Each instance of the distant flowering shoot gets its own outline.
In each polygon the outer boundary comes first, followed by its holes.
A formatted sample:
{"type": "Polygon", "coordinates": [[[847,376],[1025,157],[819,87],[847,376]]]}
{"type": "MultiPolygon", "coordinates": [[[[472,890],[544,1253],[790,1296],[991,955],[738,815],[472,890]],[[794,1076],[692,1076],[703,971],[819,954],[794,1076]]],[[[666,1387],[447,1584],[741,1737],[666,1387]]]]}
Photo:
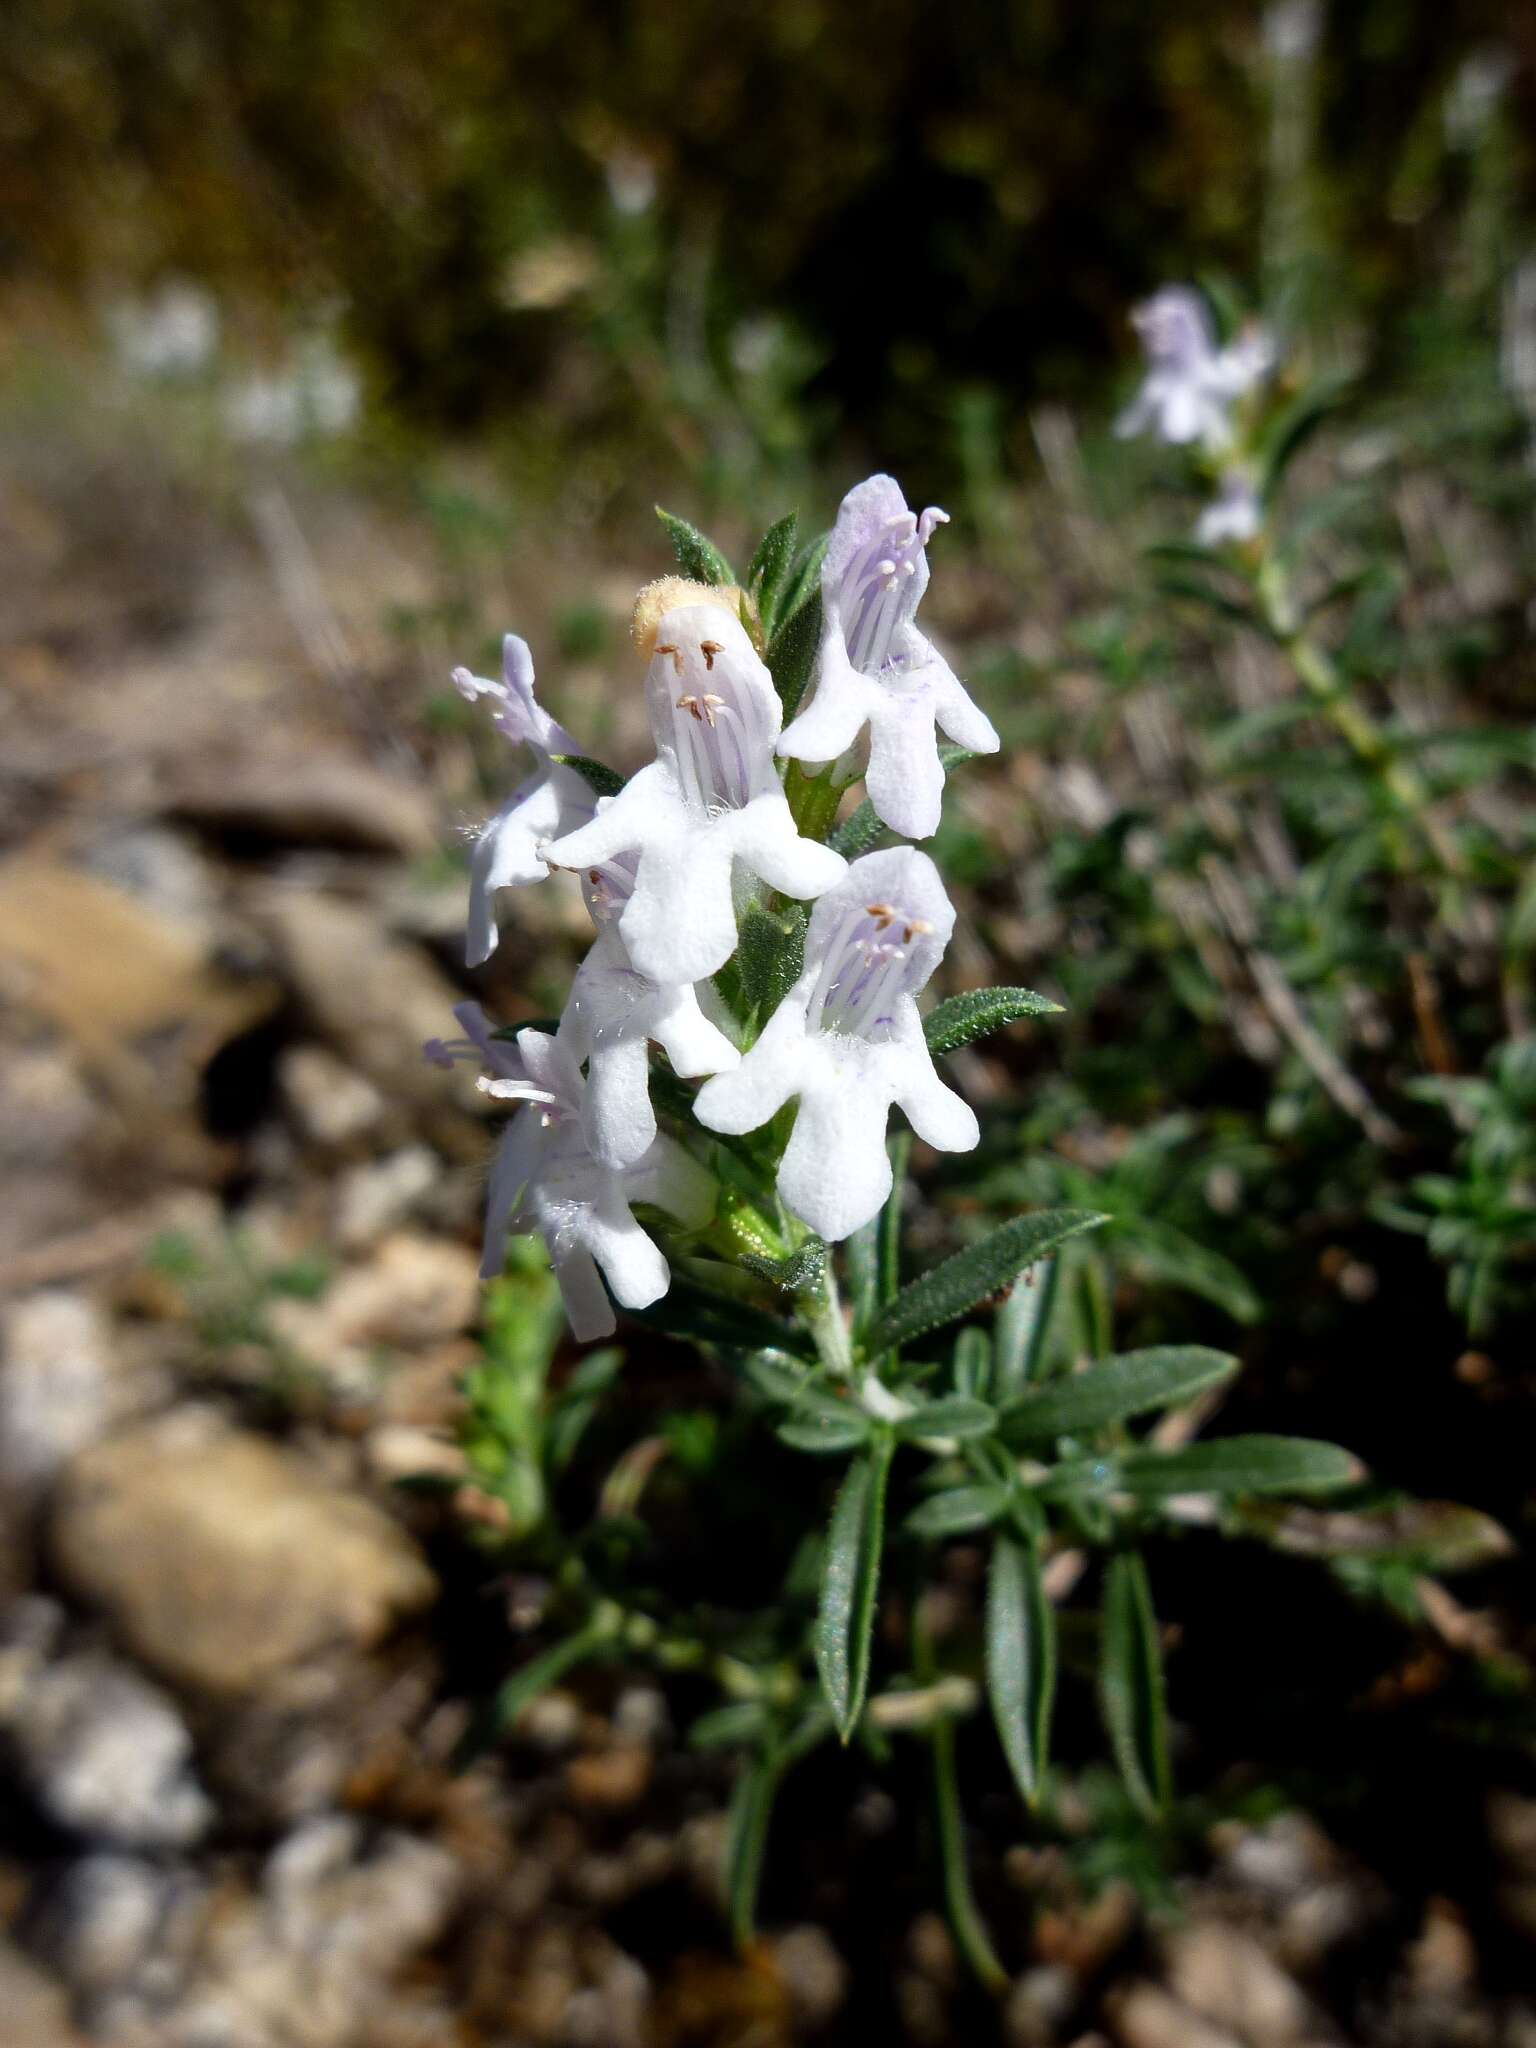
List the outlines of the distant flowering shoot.
{"type": "Polygon", "coordinates": [[[1208,455],[1220,456],[1233,442],[1232,404],[1261,381],[1274,366],[1274,347],[1266,331],[1254,324],[1225,346],[1218,345],[1210,313],[1202,296],[1187,286],[1164,286],[1131,314],[1147,359],[1147,372],[1137,396],[1116,420],[1116,432],[1124,438],[1148,432],[1173,445],[1198,444],[1208,455]]]}
{"type": "Polygon", "coordinates": [[[908,846],[863,856],[816,906],[807,935],[804,970],[738,1068],[706,1083],[695,1103],[699,1121],[718,1132],[741,1134],[762,1126],[793,1098],[799,1102],[794,1127],[778,1171],[777,1192],[792,1211],[828,1242],[845,1238],[876,1214],[892,1189],[885,1134],[892,1104],[900,1107],[919,1136],[939,1150],[965,1151],[979,1142],[974,1112],[935,1073],[915,999],[931,977],[953,929],[954,914],[933,861],[908,846]]]}
{"type": "Polygon", "coordinates": [[[494,705],[493,723],[513,745],[526,745],[536,758],[536,772],[518,787],[478,834],[471,866],[470,908],[466,942],[466,965],[475,966],[490,958],[498,943],[494,897],[499,889],[526,885],[544,879],[549,869],[539,850],[544,842],[576,827],[591,816],[595,801],[593,790],[580,773],[551,757],[581,752],[566,730],[536,703],[532,658],[526,642],[510,633],[503,640],[503,678],[499,683],[478,678],[462,667],[453,672],[453,683],[467,701],[487,700],[494,705]]]}
{"type": "Polygon", "coordinates": [[[793,898],[813,899],[839,879],[846,863],[830,848],[800,836],[774,767],[774,749],[782,714],[772,680],[738,617],[708,589],[639,626],[649,660],[644,689],[656,754],[591,821],[541,849],[550,863],[582,870],[633,857],[634,882],[617,921],[633,969],[660,985],[698,982],[723,968],[737,946],[734,886],[739,877],[753,877],[793,898]]]}
{"type": "Polygon", "coordinates": [[[948,515],[936,507],[914,515],[894,479],[877,473],[850,491],[842,501],[821,571],[823,629],[811,700],[778,741],[779,754],[806,762],[835,762],[869,727],[868,794],[880,819],[894,831],[915,839],[931,836],[939,824],[944,774],[937,752],[936,727],[961,746],[978,753],[996,752],[999,737],[937,650],[916,627],[915,614],[928,582],[927,541],[948,515]]]}
{"type": "Polygon", "coordinates": [[[537,1030],[524,1030],[517,1037],[514,1063],[502,1055],[480,1085],[490,1096],[522,1105],[505,1133],[490,1174],[481,1275],[490,1278],[502,1270],[508,1233],[537,1231],[545,1241],[574,1335],[580,1342],[610,1335],[616,1322],[601,1279],[624,1308],[641,1309],[665,1294],[671,1279],[666,1259],[632,1216],[630,1203],[639,1200],[665,1210],[688,1229],[706,1225],[714,1208],[715,1184],[706,1169],[672,1138],[659,1134],[640,1157],[621,1170],[596,1160],[587,1142],[584,1115],[586,1084],[570,1047],[537,1030]]]}

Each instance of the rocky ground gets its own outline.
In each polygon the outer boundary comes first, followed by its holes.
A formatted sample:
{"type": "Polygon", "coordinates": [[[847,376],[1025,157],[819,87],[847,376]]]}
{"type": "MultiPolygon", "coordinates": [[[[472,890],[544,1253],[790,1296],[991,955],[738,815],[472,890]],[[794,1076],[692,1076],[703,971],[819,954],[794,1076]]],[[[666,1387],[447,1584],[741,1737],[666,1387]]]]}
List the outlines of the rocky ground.
{"type": "MultiPolygon", "coordinates": [[[[491,1757],[461,1772],[451,1762],[474,1703],[457,1682],[453,1632],[475,1627],[513,1656],[506,1606],[447,1506],[400,1492],[402,1477],[453,1470],[457,1378],[474,1353],[476,1208],[488,1130],[474,1091],[420,1061],[456,997],[462,881],[440,851],[480,806],[473,736],[422,717],[455,649],[435,626],[404,636],[381,621],[431,597],[433,564],[418,534],[340,491],[310,499],[267,479],[214,517],[122,451],[63,476],[25,444],[0,507],[10,591],[0,627],[0,991],[0,1295],[0,1745],[15,1788],[0,1820],[0,2038],[8,2048],[534,2048],[747,2048],[893,2032],[918,2045],[999,2039],[1021,2048],[1316,2048],[1357,2039],[1412,2048],[1536,2048],[1536,2012],[1449,1897],[1405,1918],[1390,1885],[1299,1814],[1212,1830],[1174,1908],[1150,1913],[1122,1883],[1086,1897],[1053,1851],[1006,1847],[1000,1865],[1022,1968],[999,2015],[977,2001],[938,1918],[904,1904],[877,1944],[893,1961],[877,1986],[840,1934],[860,1908],[831,1873],[742,1960],[730,1954],[717,1908],[725,1767],[679,1749],[666,1695],[634,1675],[544,1696],[491,1757]]],[[[541,1013],[571,931],[563,905],[531,901],[481,994],[507,1018],[541,1013]]],[[[1487,1816],[1501,1868],[1493,1946],[1536,1935],[1536,1802],[1503,1794],[1487,1816]]],[[[827,1829],[826,1869],[890,1821],[875,1792],[827,1829]]],[[[544,616],[559,564],[524,567],[544,616]]]]}

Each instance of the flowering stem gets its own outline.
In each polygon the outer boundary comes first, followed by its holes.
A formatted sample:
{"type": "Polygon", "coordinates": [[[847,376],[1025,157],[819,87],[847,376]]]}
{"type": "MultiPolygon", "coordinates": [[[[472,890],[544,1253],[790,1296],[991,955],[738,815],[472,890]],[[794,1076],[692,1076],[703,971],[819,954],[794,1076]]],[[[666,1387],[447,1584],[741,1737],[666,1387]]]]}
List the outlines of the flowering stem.
{"type": "Polygon", "coordinates": [[[1350,691],[1329,654],[1304,630],[1284,571],[1272,553],[1265,552],[1256,585],[1264,619],[1300,681],[1337,732],[1378,783],[1396,810],[1406,815],[1422,837],[1436,865],[1449,877],[1459,878],[1464,872],[1460,849],[1432,813],[1432,797],[1414,768],[1395,754],[1385,733],[1350,691]]]}

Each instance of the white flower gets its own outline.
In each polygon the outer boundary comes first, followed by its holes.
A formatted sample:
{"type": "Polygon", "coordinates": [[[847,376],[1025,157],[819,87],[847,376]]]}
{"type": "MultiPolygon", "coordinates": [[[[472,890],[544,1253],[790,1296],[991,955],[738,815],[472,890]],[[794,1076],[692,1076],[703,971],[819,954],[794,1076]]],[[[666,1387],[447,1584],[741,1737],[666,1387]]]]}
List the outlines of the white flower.
{"type": "Polygon", "coordinates": [[[497,706],[492,721],[511,743],[527,745],[536,757],[536,772],[520,785],[478,833],[472,861],[465,964],[478,966],[492,955],[499,941],[493,897],[499,888],[522,886],[543,879],[550,870],[539,849],[549,840],[574,829],[592,816],[596,801],[592,788],[579,772],[550,757],[581,752],[567,731],[536,702],[532,657],[525,641],[509,633],[503,640],[503,680],[499,683],[476,677],[462,667],[453,671],[453,681],[465,700],[489,699],[497,706]]]}
{"type": "Polygon", "coordinates": [[[1234,468],[1223,472],[1218,485],[1217,496],[1200,514],[1196,527],[1196,538],[1203,546],[1214,547],[1224,543],[1243,543],[1256,537],[1262,524],[1262,507],[1251,476],[1245,470],[1234,468]]]}
{"type": "MultiPolygon", "coordinates": [[[[707,1171],[673,1139],[658,1134],[640,1157],[623,1169],[610,1168],[594,1157],[583,1130],[586,1086],[570,1048],[555,1037],[529,1029],[519,1033],[515,1045],[483,1037],[484,1022],[475,1005],[463,1005],[456,1012],[475,1046],[490,1056],[494,1071],[480,1083],[490,1096],[523,1104],[502,1140],[490,1174],[481,1274],[490,1279],[502,1271],[507,1235],[536,1230],[545,1240],[574,1335],[582,1342],[612,1334],[616,1324],[603,1279],[620,1305],[638,1310],[663,1296],[671,1282],[667,1261],[631,1214],[630,1202],[643,1201],[670,1212],[684,1227],[701,1228],[713,1211],[716,1186],[707,1171]]],[[[453,1048],[433,1045],[428,1056],[452,1055],[453,1048]]]]}
{"type": "Polygon", "coordinates": [[[1230,404],[1260,381],[1274,365],[1274,345],[1265,330],[1252,324],[1230,344],[1218,349],[1208,308],[1199,293],[1185,286],[1165,286],[1133,311],[1133,318],[1149,365],[1140,392],[1114,423],[1121,438],[1151,430],[1159,440],[1178,445],[1200,442],[1209,452],[1219,454],[1232,440],[1230,404]]]}
{"type": "Polygon", "coordinates": [[[657,754],[589,823],[540,849],[548,862],[583,870],[635,855],[634,887],[617,926],[634,969],[654,982],[672,987],[704,980],[726,963],[737,945],[732,872],[737,867],[795,898],[814,898],[838,880],[846,865],[833,850],[799,836],[774,768],[773,747],[782,714],[771,679],[736,616],[716,603],[684,603],[661,617],[646,677],[648,715],[657,754]]]}
{"type": "Polygon", "coordinates": [[[120,298],[107,308],[107,323],[120,365],[131,375],[148,379],[195,377],[210,365],[218,349],[220,318],[217,303],[205,288],[185,280],[171,279],[145,298],[120,298]]]}
{"type": "Polygon", "coordinates": [[[929,577],[925,546],[935,526],[949,517],[936,507],[915,516],[894,479],[879,473],[850,490],[842,501],[821,571],[823,629],[812,699],[779,740],[779,754],[809,762],[834,761],[851,747],[867,723],[870,735],[866,782],[872,805],[885,824],[908,838],[930,837],[939,824],[944,774],[937,752],[935,725],[959,745],[981,754],[998,750],[998,734],[913,619],[929,577]]]}
{"type": "MultiPolygon", "coordinates": [[[[637,972],[629,957],[618,923],[632,891],[637,862],[631,854],[585,872],[582,885],[597,929],[595,942],[578,968],[557,1035],[579,1063],[587,1062],[588,1073],[583,1118],[588,1146],[600,1163],[620,1169],[642,1157],[657,1136],[657,1126],[649,1095],[648,1040],[659,1042],[677,1075],[690,1079],[727,1070],[739,1063],[739,1051],[702,1010],[693,984],[660,984],[637,972]]],[[[611,800],[603,799],[598,806],[600,814],[611,800]]]]}
{"type": "Polygon", "coordinates": [[[706,1082],[694,1104],[700,1122],[721,1133],[740,1134],[761,1126],[794,1096],[800,1105],[776,1183],[787,1206],[829,1242],[845,1238],[876,1214],[892,1188],[885,1129],[892,1103],[900,1107],[921,1139],[941,1150],[965,1151],[979,1142],[975,1114],[935,1073],[915,999],[935,969],[953,927],[954,912],[932,860],[910,846],[868,854],[852,864],[842,882],[818,901],[807,932],[804,972],[737,1069],[706,1082]]]}

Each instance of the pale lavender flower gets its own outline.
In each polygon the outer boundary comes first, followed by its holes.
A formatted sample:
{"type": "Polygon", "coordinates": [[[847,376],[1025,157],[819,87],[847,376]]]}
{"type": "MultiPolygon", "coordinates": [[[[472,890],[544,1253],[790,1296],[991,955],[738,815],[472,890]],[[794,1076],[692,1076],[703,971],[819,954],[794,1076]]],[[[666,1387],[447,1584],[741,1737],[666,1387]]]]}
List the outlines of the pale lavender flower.
{"type": "Polygon", "coordinates": [[[540,850],[544,843],[574,829],[592,816],[597,799],[583,775],[551,757],[582,752],[566,730],[536,702],[532,657],[525,641],[509,633],[503,640],[503,678],[499,683],[476,677],[462,666],[453,672],[453,682],[466,701],[486,700],[494,704],[493,723],[513,745],[526,745],[536,758],[536,771],[517,788],[477,835],[472,861],[465,963],[476,967],[494,954],[499,938],[494,905],[495,891],[543,880],[550,870],[540,850]]]}
{"type": "Polygon", "coordinates": [[[1201,295],[1186,286],[1165,286],[1132,312],[1147,360],[1147,371],[1138,395],[1116,420],[1116,432],[1124,438],[1150,430],[1159,440],[1177,445],[1200,442],[1208,452],[1219,454],[1232,443],[1231,405],[1267,374],[1275,362],[1272,340],[1262,328],[1253,324],[1227,346],[1218,347],[1209,311],[1201,295]]]}
{"type": "Polygon", "coordinates": [[[508,1234],[536,1231],[544,1239],[574,1334],[580,1342],[611,1335],[616,1323],[603,1279],[620,1305],[639,1310],[664,1295],[671,1281],[667,1260],[631,1214],[631,1202],[642,1201],[669,1212],[686,1228],[701,1228],[713,1212],[716,1186],[707,1171],[675,1140],[658,1134],[641,1156],[621,1170],[605,1165],[593,1155],[585,1134],[586,1083],[571,1049],[556,1037],[530,1029],[519,1032],[515,1044],[480,1037],[483,1021],[473,1005],[456,1011],[476,1046],[490,1056],[494,1070],[479,1083],[492,1098],[522,1104],[503,1138],[490,1174],[481,1276],[494,1279],[503,1267],[508,1234]]]}
{"type": "Polygon", "coordinates": [[[621,1169],[642,1157],[658,1134],[650,1098],[648,1041],[657,1041],[677,1075],[691,1079],[722,1072],[737,1065],[741,1054],[723,1031],[705,1015],[694,984],[661,984],[639,973],[631,961],[618,923],[633,891],[638,862],[631,853],[583,873],[583,889],[598,935],[578,968],[559,1028],[559,1039],[588,1070],[583,1115],[586,1138],[593,1155],[605,1165],[621,1169]]]}
{"type": "Polygon", "coordinates": [[[968,1151],[980,1138],[975,1113],[936,1076],[915,999],[932,975],[953,928],[954,913],[932,860],[909,846],[864,855],[814,907],[806,939],[804,972],[735,1070],[706,1081],[694,1105],[704,1126],[731,1135],[757,1129],[793,1098],[799,1099],[795,1125],[778,1172],[778,1191],[789,1208],[828,1242],[845,1238],[877,1214],[892,1186],[885,1134],[891,1105],[900,1107],[921,1139],[943,1151],[968,1151]]]}
{"type": "Polygon", "coordinates": [[[797,899],[815,898],[842,875],[846,864],[833,850],[799,835],[775,770],[773,752],[782,714],[771,678],[734,613],[711,601],[679,605],[660,619],[646,677],[647,710],[657,756],[585,825],[539,849],[549,863],[584,870],[633,855],[634,883],[617,923],[633,969],[659,985],[673,987],[703,981],[726,963],[737,945],[732,877],[738,869],[797,899]]]}
{"type": "Polygon", "coordinates": [[[927,541],[948,515],[936,507],[914,515],[894,478],[879,473],[850,490],[841,503],[822,569],[823,630],[811,700],[778,741],[779,754],[809,762],[834,761],[852,746],[867,723],[870,735],[866,782],[871,802],[885,824],[909,838],[930,837],[939,824],[944,774],[937,752],[935,726],[972,753],[996,752],[999,737],[933,644],[915,627],[915,614],[928,582],[927,541]]]}
{"type": "Polygon", "coordinates": [[[1245,469],[1231,468],[1220,476],[1216,497],[1200,514],[1196,527],[1196,537],[1203,546],[1214,547],[1226,543],[1240,544],[1256,538],[1262,526],[1262,505],[1251,475],[1245,469]]]}

